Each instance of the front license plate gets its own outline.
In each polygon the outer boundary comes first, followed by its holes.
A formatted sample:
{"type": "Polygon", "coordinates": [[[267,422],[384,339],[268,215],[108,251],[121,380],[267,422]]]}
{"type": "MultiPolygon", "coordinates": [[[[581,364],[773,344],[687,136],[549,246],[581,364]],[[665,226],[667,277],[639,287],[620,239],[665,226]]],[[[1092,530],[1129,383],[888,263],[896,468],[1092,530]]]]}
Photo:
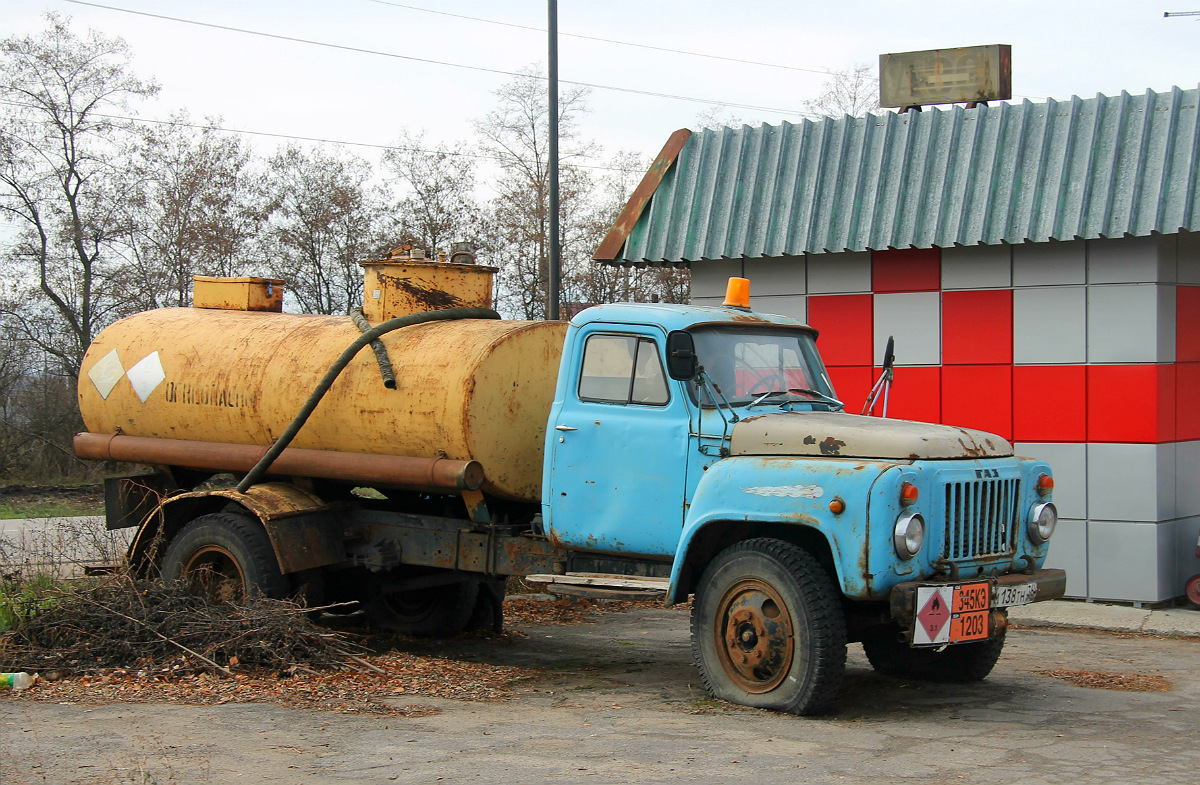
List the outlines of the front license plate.
{"type": "Polygon", "coordinates": [[[987,582],[917,587],[916,618],[912,645],[941,645],[986,639],[988,634],[991,585],[987,582]]]}
{"type": "Polygon", "coordinates": [[[1009,607],[1033,603],[1037,593],[1037,586],[1031,583],[1027,584],[1007,585],[998,586],[994,596],[993,607],[1009,607]]]}

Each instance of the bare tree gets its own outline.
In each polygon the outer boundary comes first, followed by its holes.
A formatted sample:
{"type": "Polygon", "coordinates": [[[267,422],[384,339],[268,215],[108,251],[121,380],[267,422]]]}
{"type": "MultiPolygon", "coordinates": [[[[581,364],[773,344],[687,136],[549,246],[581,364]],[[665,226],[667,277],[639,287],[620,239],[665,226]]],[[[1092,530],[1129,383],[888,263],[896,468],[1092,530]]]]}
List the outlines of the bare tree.
{"type": "Polygon", "coordinates": [[[479,244],[482,231],[483,212],[475,198],[475,177],[476,161],[463,143],[450,147],[440,143],[431,149],[427,145],[424,131],[414,135],[405,131],[392,148],[385,152],[382,159],[385,169],[400,181],[406,193],[397,206],[403,235],[427,249],[433,258],[439,250],[447,250],[451,242],[467,240],[479,244]]]}
{"type": "Polygon", "coordinates": [[[831,116],[847,115],[858,116],[879,109],[879,81],[871,67],[860,63],[852,69],[844,71],[831,71],[828,79],[824,82],[821,93],[814,99],[804,101],[805,106],[809,111],[831,116]]]}
{"type": "Polygon", "coordinates": [[[135,198],[126,204],[131,233],[125,246],[129,262],[130,295],[144,310],[165,305],[186,306],[190,301],[193,274],[230,276],[242,272],[249,243],[255,233],[262,210],[256,202],[256,186],[249,168],[250,153],[240,139],[216,130],[214,121],[199,129],[189,122],[185,113],[174,117],[171,124],[147,131],[138,142],[132,166],[138,186],[135,198]]]}
{"type": "MultiPolygon", "coordinates": [[[[501,173],[495,185],[499,195],[493,203],[489,244],[494,261],[502,268],[497,300],[507,309],[526,319],[557,318],[548,314],[549,252],[549,111],[545,78],[539,68],[526,68],[521,76],[497,90],[498,106],[475,124],[485,150],[497,158],[501,173]]],[[[584,231],[579,227],[591,187],[589,176],[578,165],[596,154],[596,145],[579,140],[574,121],[586,108],[586,89],[571,89],[559,95],[560,234],[563,250],[564,281],[568,276],[568,268],[579,263],[578,250],[582,245],[572,241],[584,231]]]]}
{"type": "Polygon", "coordinates": [[[268,163],[264,185],[269,223],[263,236],[270,270],[288,281],[288,289],[305,312],[326,314],[345,313],[362,301],[362,272],[357,262],[367,258],[377,258],[387,249],[382,230],[384,196],[371,183],[368,163],[337,148],[330,150],[318,149],[308,153],[293,144],[279,151],[268,163]]]}
{"type": "Polygon", "coordinates": [[[124,309],[121,258],[111,253],[112,245],[129,234],[121,206],[130,188],[118,135],[129,128],[127,122],[113,117],[130,113],[132,102],[153,95],[158,87],[129,73],[130,55],[126,43],[91,32],[84,39],[74,34],[66,20],[51,13],[48,28],[38,36],[12,37],[0,41],[0,94],[0,214],[16,227],[18,240],[6,255],[12,275],[26,284],[18,296],[0,305],[24,336],[55,357],[64,373],[76,375],[83,353],[97,330],[124,309]]]}

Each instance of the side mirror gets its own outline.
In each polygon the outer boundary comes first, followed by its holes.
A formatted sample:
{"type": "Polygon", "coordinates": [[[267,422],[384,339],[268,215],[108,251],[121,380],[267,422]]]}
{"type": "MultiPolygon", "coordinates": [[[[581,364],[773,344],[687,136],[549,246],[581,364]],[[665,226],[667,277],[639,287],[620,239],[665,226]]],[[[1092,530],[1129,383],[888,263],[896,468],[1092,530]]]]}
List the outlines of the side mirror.
{"type": "Polygon", "coordinates": [[[688,381],[694,379],[698,371],[698,360],[695,353],[694,342],[692,335],[684,331],[673,331],[668,334],[666,342],[668,374],[674,380],[688,381]]]}

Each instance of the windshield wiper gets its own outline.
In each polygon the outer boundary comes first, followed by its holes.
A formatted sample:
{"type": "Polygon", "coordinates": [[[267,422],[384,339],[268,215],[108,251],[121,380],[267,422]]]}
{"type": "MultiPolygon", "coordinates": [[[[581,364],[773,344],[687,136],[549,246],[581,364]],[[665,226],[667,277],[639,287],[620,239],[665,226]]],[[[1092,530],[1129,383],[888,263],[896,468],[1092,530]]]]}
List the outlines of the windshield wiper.
{"type": "Polygon", "coordinates": [[[840,401],[830,396],[824,394],[818,391],[807,388],[789,388],[785,390],[768,391],[752,401],[748,406],[754,406],[770,397],[788,394],[803,394],[812,396],[818,399],[818,402],[837,407],[837,409],[844,410],[844,404],[840,401]]]}

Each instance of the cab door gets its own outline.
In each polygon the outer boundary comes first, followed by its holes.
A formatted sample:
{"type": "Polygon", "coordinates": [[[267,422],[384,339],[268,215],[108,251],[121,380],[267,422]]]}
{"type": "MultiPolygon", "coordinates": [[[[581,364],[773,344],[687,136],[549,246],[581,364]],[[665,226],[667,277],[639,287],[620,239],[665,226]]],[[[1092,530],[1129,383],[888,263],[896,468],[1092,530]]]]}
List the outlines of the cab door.
{"type": "Polygon", "coordinates": [[[582,347],[571,363],[562,365],[567,377],[560,381],[561,399],[552,410],[547,444],[550,453],[544,511],[548,532],[567,546],[579,550],[673,557],[683,524],[689,421],[681,384],[668,380],[663,364],[665,334],[657,328],[593,323],[583,328],[576,345],[582,347]]]}

